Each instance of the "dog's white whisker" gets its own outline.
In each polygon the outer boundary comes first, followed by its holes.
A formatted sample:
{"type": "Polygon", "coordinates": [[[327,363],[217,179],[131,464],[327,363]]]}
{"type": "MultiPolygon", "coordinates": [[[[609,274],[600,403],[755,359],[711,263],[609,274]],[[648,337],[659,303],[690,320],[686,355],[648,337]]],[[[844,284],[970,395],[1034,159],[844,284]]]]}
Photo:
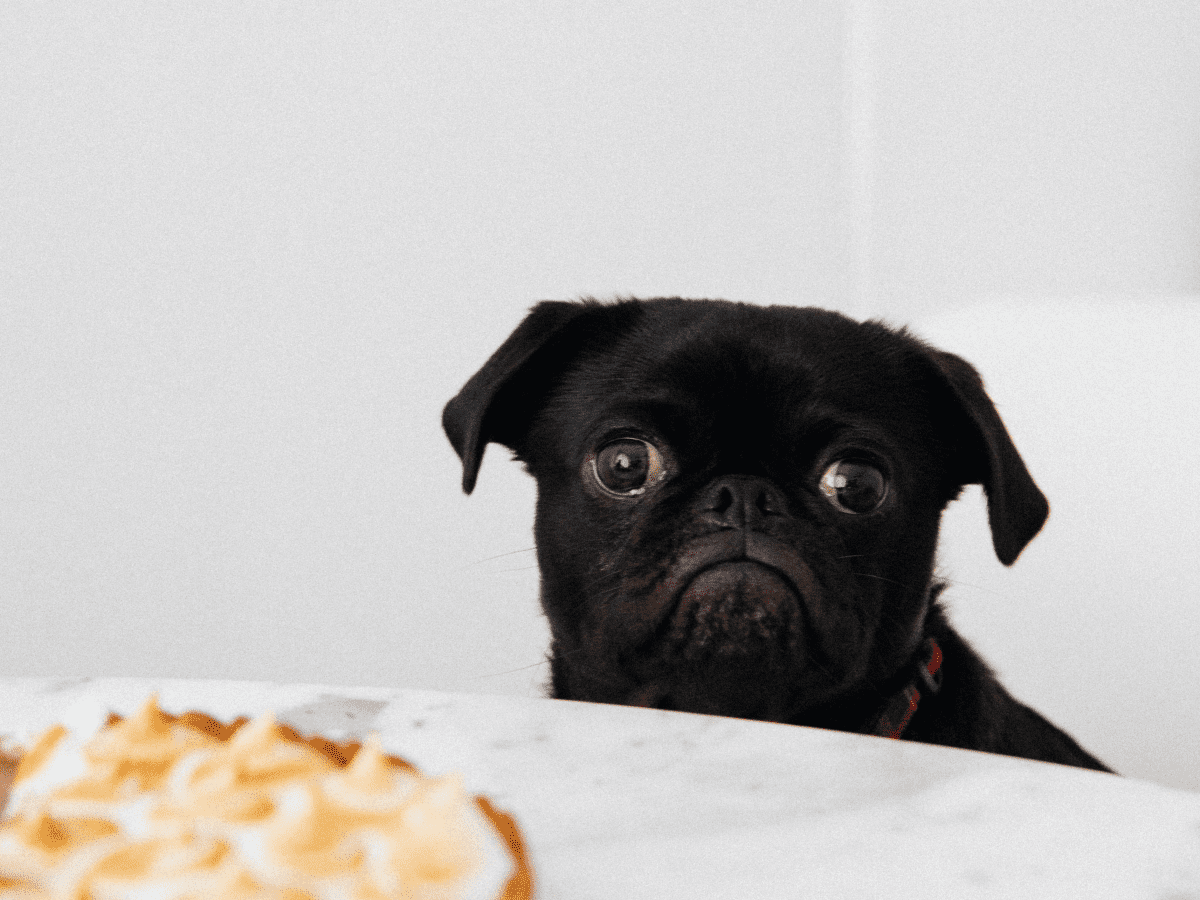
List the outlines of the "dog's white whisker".
{"type": "Polygon", "coordinates": [[[473,680],[479,680],[513,674],[520,672],[545,666],[550,664],[548,660],[543,660],[539,662],[518,668],[505,671],[489,673],[485,675],[476,676],[473,680]]]}
{"type": "Polygon", "coordinates": [[[976,583],[963,581],[951,578],[939,577],[939,580],[948,585],[953,586],[967,588],[989,594],[996,597],[1002,597],[1007,596],[1005,592],[976,583]]]}
{"type": "Polygon", "coordinates": [[[536,547],[531,547],[503,553],[490,557],[475,560],[471,565],[478,565],[500,559],[510,556],[519,554],[536,552],[536,547]]]}

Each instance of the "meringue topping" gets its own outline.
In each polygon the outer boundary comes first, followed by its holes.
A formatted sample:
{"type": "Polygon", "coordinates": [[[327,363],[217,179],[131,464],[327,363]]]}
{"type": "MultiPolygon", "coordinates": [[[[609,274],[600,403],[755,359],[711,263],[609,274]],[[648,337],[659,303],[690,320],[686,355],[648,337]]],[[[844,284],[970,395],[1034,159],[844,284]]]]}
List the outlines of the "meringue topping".
{"type": "Polygon", "coordinates": [[[210,897],[222,900],[325,900],[412,898],[422,900],[528,898],[530,879],[522,858],[509,849],[511,824],[465,790],[461,775],[428,778],[403,761],[385,755],[376,734],[359,747],[302,739],[268,713],[229,728],[197,714],[175,717],[163,712],[152,695],[131,718],[112,718],[92,734],[79,734],[57,724],[35,740],[18,765],[5,819],[0,821],[0,888],[25,890],[30,897],[169,900],[210,897]]]}

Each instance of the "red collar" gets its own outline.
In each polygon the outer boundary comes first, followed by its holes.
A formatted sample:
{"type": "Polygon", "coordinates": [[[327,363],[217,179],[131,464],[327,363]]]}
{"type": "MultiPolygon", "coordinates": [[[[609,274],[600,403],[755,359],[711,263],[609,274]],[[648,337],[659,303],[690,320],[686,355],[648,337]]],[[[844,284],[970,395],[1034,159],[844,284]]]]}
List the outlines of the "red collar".
{"type": "Polygon", "coordinates": [[[941,686],[943,654],[936,640],[930,637],[922,644],[922,651],[913,664],[913,674],[904,687],[893,695],[883,706],[867,733],[899,740],[908,725],[917,708],[921,695],[921,689],[927,690],[930,695],[936,694],[941,686]]]}

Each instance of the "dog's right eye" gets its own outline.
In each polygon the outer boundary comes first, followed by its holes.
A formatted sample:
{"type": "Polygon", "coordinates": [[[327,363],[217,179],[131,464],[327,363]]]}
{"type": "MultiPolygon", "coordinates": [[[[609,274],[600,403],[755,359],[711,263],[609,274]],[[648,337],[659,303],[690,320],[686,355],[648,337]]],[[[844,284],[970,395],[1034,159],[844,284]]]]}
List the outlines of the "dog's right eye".
{"type": "Polygon", "coordinates": [[[858,515],[872,512],[882,504],[887,494],[887,480],[879,469],[869,463],[853,460],[839,460],[830,465],[825,471],[820,482],[820,490],[834,506],[845,512],[858,515]]]}
{"type": "Polygon", "coordinates": [[[634,497],[643,494],[647,488],[662,480],[666,473],[662,456],[655,446],[646,441],[633,438],[624,438],[607,443],[595,453],[592,459],[592,471],[597,482],[606,492],[625,497],[634,497]]]}

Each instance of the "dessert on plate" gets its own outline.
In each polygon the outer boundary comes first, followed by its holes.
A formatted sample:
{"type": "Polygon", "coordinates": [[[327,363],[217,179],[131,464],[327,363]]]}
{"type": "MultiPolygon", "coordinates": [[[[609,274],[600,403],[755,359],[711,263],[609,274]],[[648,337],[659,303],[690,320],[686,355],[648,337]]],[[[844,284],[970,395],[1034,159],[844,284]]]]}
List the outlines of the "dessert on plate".
{"type": "Polygon", "coordinates": [[[86,727],[53,726],[0,767],[0,900],[67,898],[75,900],[201,900],[307,900],[529,900],[533,879],[516,821],[483,798],[467,794],[460,776],[427,777],[404,760],[384,753],[375,735],[362,744],[301,736],[269,714],[225,724],[201,712],[164,713],[152,695],[132,718],[115,715],[86,727]]]}

